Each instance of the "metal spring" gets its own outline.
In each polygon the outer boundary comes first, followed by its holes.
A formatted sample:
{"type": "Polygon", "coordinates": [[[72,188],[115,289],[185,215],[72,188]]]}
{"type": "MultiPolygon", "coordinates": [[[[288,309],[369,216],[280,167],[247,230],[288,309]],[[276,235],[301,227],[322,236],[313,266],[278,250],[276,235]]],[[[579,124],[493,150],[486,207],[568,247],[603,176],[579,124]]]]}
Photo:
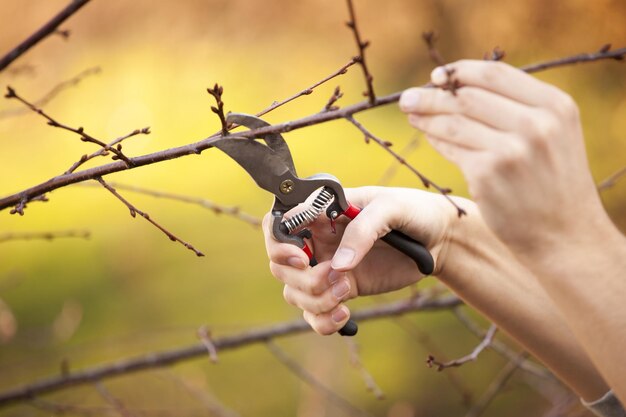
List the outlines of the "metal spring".
{"type": "Polygon", "coordinates": [[[313,222],[322,214],[324,210],[330,203],[333,198],[333,194],[324,187],[315,198],[311,205],[311,207],[282,222],[283,225],[287,228],[290,233],[313,222]]]}

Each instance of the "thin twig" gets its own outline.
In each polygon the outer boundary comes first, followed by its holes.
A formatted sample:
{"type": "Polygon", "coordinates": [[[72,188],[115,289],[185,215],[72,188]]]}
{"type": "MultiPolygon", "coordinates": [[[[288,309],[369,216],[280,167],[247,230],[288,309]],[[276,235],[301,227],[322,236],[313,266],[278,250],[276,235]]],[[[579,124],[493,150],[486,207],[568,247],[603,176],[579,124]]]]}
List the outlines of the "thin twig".
{"type": "MultiPolygon", "coordinates": [[[[211,148],[214,142],[219,139],[220,135],[213,135],[202,140],[185,145],[131,158],[133,166],[129,168],[124,162],[118,161],[71,174],[57,176],[45,182],[0,199],[0,210],[19,205],[31,201],[36,197],[65,186],[137,167],[161,162],[189,155],[196,155],[207,149],[211,148]]],[[[262,137],[268,134],[277,133],[283,133],[347,117],[366,110],[397,102],[403,92],[396,92],[383,97],[377,97],[373,104],[368,101],[361,102],[332,111],[318,113],[298,119],[252,130],[240,132],[237,136],[252,138],[262,137]]],[[[571,63],[580,62],[590,62],[607,59],[615,59],[626,56],[626,47],[617,50],[601,53],[575,55],[577,61],[571,57],[548,61],[531,66],[536,71],[562,66],[565,60],[571,63]]],[[[433,86],[428,83],[423,86],[433,86]]]]}
{"type": "Polygon", "coordinates": [[[601,181],[597,186],[598,191],[602,192],[614,186],[618,181],[626,176],[626,166],[612,174],[607,178],[601,181]]]}
{"type": "MultiPolygon", "coordinates": [[[[102,148],[89,155],[85,154],[67,170],[64,174],[69,174],[73,172],[82,165],[88,161],[96,157],[101,156],[108,156],[108,151],[106,148],[102,148]]],[[[146,127],[142,129],[137,129],[123,136],[117,138],[107,144],[107,147],[111,149],[117,145],[117,150],[121,151],[121,142],[134,136],[142,134],[143,135],[147,135],[151,133],[149,127],[146,127]]]]}
{"type": "Polygon", "coordinates": [[[0,243],[9,241],[22,240],[52,240],[62,238],[76,238],[89,239],[90,235],[90,232],[86,230],[66,230],[64,231],[34,232],[22,232],[6,233],[0,234],[0,243]]]}
{"type": "Polygon", "coordinates": [[[286,353],[270,340],[267,340],[265,345],[275,358],[303,381],[316,390],[324,394],[331,403],[343,409],[352,415],[365,416],[371,416],[371,414],[357,407],[325,385],[314,376],[295,361],[289,357],[286,353]]]}
{"type": "Polygon", "coordinates": [[[519,69],[525,72],[530,73],[538,72],[543,70],[572,65],[580,63],[585,63],[608,59],[611,59],[619,61],[624,61],[626,54],[626,47],[613,50],[611,50],[611,45],[604,45],[599,51],[592,53],[583,53],[571,56],[524,66],[520,67],[519,69]]]}
{"type": "Polygon", "coordinates": [[[68,5],[44,25],[0,59],[0,72],[1,72],[14,61],[23,54],[46,37],[55,32],[60,25],[67,19],[78,11],[82,7],[90,1],[88,0],[72,0],[68,5]]]}
{"type": "Polygon", "coordinates": [[[422,33],[422,38],[426,45],[428,49],[429,56],[435,65],[440,66],[445,65],[445,61],[441,54],[436,47],[436,43],[438,38],[434,31],[428,31],[422,33]]]}
{"type": "MultiPolygon", "coordinates": [[[[520,359],[519,353],[514,351],[505,344],[495,339],[494,339],[489,347],[510,361],[518,360],[517,366],[522,370],[536,377],[553,381],[557,381],[552,373],[544,367],[536,364],[530,361],[525,357],[520,359]]],[[[459,321],[478,338],[484,338],[486,334],[480,326],[476,323],[459,308],[454,308],[452,311],[459,321]]]]}
{"type": "MultiPolygon", "coordinates": [[[[164,367],[195,358],[201,358],[206,356],[206,348],[202,343],[167,351],[149,353],[138,357],[124,359],[95,367],[72,371],[64,375],[58,375],[32,382],[20,387],[0,392],[0,407],[34,398],[44,394],[58,391],[80,385],[121,375],[125,375],[145,370],[164,367]]],[[[445,297],[431,298],[420,298],[379,305],[371,308],[353,312],[352,317],[358,322],[398,316],[417,311],[434,311],[450,309],[463,303],[458,297],[451,295],[445,297]]],[[[242,333],[213,339],[214,347],[223,354],[225,351],[262,342],[281,337],[289,336],[311,331],[310,326],[303,320],[279,323],[266,327],[253,329],[242,333]]]]}
{"type": "Polygon", "coordinates": [[[173,234],[151,218],[148,214],[138,209],[116,191],[112,186],[107,183],[100,177],[95,179],[106,189],[110,192],[123,203],[126,205],[129,210],[132,217],[136,217],[136,214],[138,214],[165,234],[170,240],[181,244],[188,249],[193,252],[199,257],[204,256],[204,254],[188,243],[182,240],[173,234]]]}
{"type": "Polygon", "coordinates": [[[307,88],[281,101],[272,103],[269,107],[255,114],[259,117],[264,115],[283,105],[288,103],[304,95],[308,95],[312,94],[313,90],[319,86],[341,75],[346,74],[349,68],[353,65],[357,63],[357,59],[352,58],[349,62],[331,74],[307,88]]]}
{"type": "MultiPolygon", "coordinates": [[[[402,164],[395,163],[397,162],[393,160],[388,168],[381,177],[378,182],[379,185],[387,185],[392,179],[395,175],[399,168],[402,164]]],[[[417,149],[420,143],[419,135],[418,137],[417,133],[398,153],[404,160],[415,150],[417,149]]]]}
{"type": "Polygon", "coordinates": [[[344,338],[349,348],[350,360],[351,365],[357,369],[360,373],[366,385],[368,391],[374,395],[376,399],[381,400],[385,399],[385,394],[378,385],[373,377],[365,367],[360,358],[359,346],[353,338],[344,338]]]}
{"type": "Polygon", "coordinates": [[[111,394],[101,381],[96,381],[94,384],[98,392],[103,399],[122,417],[134,417],[134,414],[129,411],[120,400],[111,394]]]}
{"type": "MultiPolygon", "coordinates": [[[[508,381],[519,367],[517,365],[518,361],[510,361],[503,367],[499,373],[476,403],[472,407],[464,417],[479,417],[484,412],[491,402],[503,389],[508,381]]],[[[524,352],[518,355],[519,359],[525,358],[527,354],[524,352]]]]}
{"type": "Polygon", "coordinates": [[[229,128],[225,118],[224,109],[224,103],[222,99],[223,91],[223,86],[221,86],[216,83],[213,88],[207,88],[207,92],[215,99],[217,106],[211,106],[211,110],[219,117],[221,125],[221,134],[224,136],[228,135],[229,128]]]}
{"type": "Polygon", "coordinates": [[[435,357],[430,354],[426,362],[429,367],[433,367],[433,365],[437,367],[437,371],[441,371],[447,368],[461,366],[471,361],[476,361],[478,357],[486,348],[490,346],[497,331],[497,327],[495,324],[491,324],[482,341],[475,347],[471,353],[460,358],[445,362],[437,361],[435,357]]]}
{"type": "Polygon", "coordinates": [[[53,127],[69,131],[78,135],[82,141],[96,144],[105,150],[113,153],[116,155],[111,159],[119,159],[125,162],[130,167],[132,166],[132,162],[121,152],[121,148],[116,148],[112,147],[84,131],[84,127],[74,128],[59,122],[35,105],[19,95],[17,93],[14,88],[7,86],[7,93],[5,94],[5,98],[10,99],[16,99],[22,103],[34,112],[38,114],[47,120],[49,125],[53,127]]]}
{"type": "Polygon", "coordinates": [[[354,58],[359,64],[361,66],[367,87],[367,91],[362,94],[367,97],[368,97],[369,103],[373,105],[376,101],[376,97],[373,86],[373,77],[369,71],[365,57],[365,50],[369,45],[369,41],[362,41],[362,39],[358,28],[352,0],[347,0],[347,4],[349,12],[350,20],[345,24],[352,30],[357,46],[359,55],[354,58]]]}
{"type": "Polygon", "coordinates": [[[200,340],[205,347],[209,356],[210,361],[215,364],[218,363],[217,349],[214,344],[209,330],[207,326],[203,324],[197,331],[197,335],[200,340]]]}
{"type": "Polygon", "coordinates": [[[444,196],[456,208],[459,217],[466,214],[465,210],[458,205],[449,195],[452,191],[448,188],[444,188],[438,185],[426,177],[410,164],[398,153],[391,148],[391,142],[383,140],[371,133],[364,125],[357,121],[352,115],[344,117],[347,120],[360,130],[365,136],[366,143],[372,140],[390,154],[401,164],[405,166],[418,177],[426,188],[432,187],[444,196]]]}
{"type": "MultiPolygon", "coordinates": [[[[157,198],[161,198],[178,201],[185,203],[194,204],[212,211],[217,215],[224,214],[234,217],[255,227],[261,226],[261,219],[244,212],[237,206],[224,206],[203,198],[167,192],[114,182],[107,183],[118,190],[123,190],[151,196],[157,198]]],[[[91,183],[85,183],[84,186],[91,186],[91,183]]]]}
{"type": "Polygon", "coordinates": [[[16,205],[10,212],[10,214],[16,214],[16,213],[23,217],[24,214],[24,210],[27,206],[28,203],[33,202],[39,201],[40,202],[47,202],[49,201],[46,195],[45,194],[41,194],[28,199],[24,198],[19,201],[16,205]]]}
{"type": "MultiPolygon", "coordinates": [[[[33,103],[37,107],[41,108],[51,101],[63,91],[77,85],[86,78],[92,75],[99,74],[101,71],[100,67],[93,67],[82,71],[73,77],[56,85],[40,98],[33,103]]],[[[20,108],[8,109],[0,111],[0,119],[17,116],[23,114],[28,113],[30,109],[21,107],[20,108]]]]}
{"type": "Polygon", "coordinates": [[[339,86],[337,86],[328,101],[323,110],[324,111],[331,111],[336,110],[340,107],[334,105],[341,97],[343,97],[343,93],[341,91],[339,86]]]}

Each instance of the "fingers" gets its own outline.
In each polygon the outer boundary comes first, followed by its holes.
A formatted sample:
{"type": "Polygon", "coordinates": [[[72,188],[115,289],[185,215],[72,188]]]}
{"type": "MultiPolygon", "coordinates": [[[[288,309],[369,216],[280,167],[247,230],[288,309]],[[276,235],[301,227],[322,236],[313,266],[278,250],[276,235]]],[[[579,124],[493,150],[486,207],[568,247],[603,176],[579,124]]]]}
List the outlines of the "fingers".
{"type": "Polygon", "coordinates": [[[331,261],[331,265],[334,270],[341,271],[348,271],[356,267],[371,249],[376,241],[382,236],[388,233],[391,229],[388,223],[390,215],[388,207],[380,203],[381,200],[375,200],[365,207],[356,218],[351,221],[346,227],[341,241],[331,261]]]}
{"type": "Polygon", "coordinates": [[[557,88],[549,84],[545,83],[518,69],[502,62],[471,60],[461,60],[445,66],[436,68],[431,74],[431,79],[435,85],[445,85],[451,77],[463,86],[474,86],[500,95],[521,103],[537,107],[550,107],[555,100],[559,100],[562,94],[557,88]]]}
{"type": "Polygon", "coordinates": [[[500,131],[523,131],[529,127],[529,121],[537,110],[534,108],[486,90],[470,86],[466,86],[457,90],[455,95],[448,91],[431,88],[412,88],[405,91],[400,99],[400,107],[402,111],[413,114],[426,115],[444,114],[455,115],[461,115],[500,131]]]}
{"type": "Polygon", "coordinates": [[[303,310],[305,319],[309,322],[315,331],[321,334],[330,334],[339,330],[349,318],[349,312],[347,307],[343,306],[342,302],[356,295],[356,286],[351,282],[346,273],[331,270],[330,262],[324,262],[315,267],[302,270],[287,266],[271,263],[272,274],[281,281],[285,283],[283,295],[286,302],[303,310]]]}
{"type": "Polygon", "coordinates": [[[344,305],[338,305],[332,312],[320,314],[315,314],[305,311],[302,313],[304,318],[316,332],[322,335],[329,335],[335,333],[345,325],[350,316],[349,309],[344,305]]]}
{"type": "Polygon", "coordinates": [[[308,257],[303,251],[303,250],[292,244],[278,242],[274,237],[270,229],[271,214],[267,213],[264,218],[262,227],[264,235],[266,251],[269,259],[276,264],[285,265],[300,269],[306,269],[309,263],[308,257]]]}

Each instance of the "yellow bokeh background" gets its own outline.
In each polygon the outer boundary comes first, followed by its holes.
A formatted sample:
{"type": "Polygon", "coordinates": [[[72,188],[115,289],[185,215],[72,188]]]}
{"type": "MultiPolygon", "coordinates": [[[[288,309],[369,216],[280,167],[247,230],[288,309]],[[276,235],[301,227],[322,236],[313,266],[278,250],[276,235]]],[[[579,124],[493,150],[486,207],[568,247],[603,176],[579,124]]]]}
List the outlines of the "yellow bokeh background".
{"type": "MultiPolygon", "coordinates": [[[[60,230],[89,230],[91,238],[0,242],[0,296],[17,323],[17,332],[0,345],[0,391],[57,373],[64,359],[72,370],[146,353],[197,343],[196,329],[205,323],[217,337],[300,317],[299,312],[282,301],[281,286],[269,274],[261,231],[239,219],[188,204],[122,191],[123,195],[170,230],[206,254],[202,259],[170,240],[143,219],[130,217],[127,208],[96,183],[62,188],[49,194],[49,203],[31,202],[23,217],[0,212],[0,234],[60,230]],[[64,333],[56,327],[64,310],[79,318],[76,328],[64,333]]],[[[33,102],[60,83],[95,65],[102,71],[63,91],[44,107],[56,119],[106,141],[150,125],[152,133],[124,141],[124,152],[132,157],[197,141],[220,129],[206,87],[223,84],[226,110],[254,113],[303,89],[344,65],[356,53],[344,1],[318,0],[189,0],[178,2],[93,0],[61,27],[72,31],[68,40],[53,34],[0,74],[0,88],[10,85],[33,102]]],[[[426,82],[432,66],[420,33],[433,29],[440,35],[439,48],[446,59],[478,58],[497,45],[507,52],[506,62],[518,65],[599,49],[603,45],[626,46],[626,3],[620,0],[527,2],[425,0],[354,1],[364,37],[372,42],[367,54],[377,92],[382,95],[426,82]]],[[[465,414],[464,392],[478,398],[506,361],[494,352],[486,352],[478,361],[447,373],[426,368],[423,362],[434,346],[450,359],[468,353],[478,341],[450,313],[418,313],[406,318],[415,331],[407,332],[390,320],[362,324],[358,338],[363,362],[387,396],[381,401],[368,392],[358,370],[350,366],[348,347],[340,337],[298,336],[275,342],[330,389],[372,415],[396,417],[465,414]]],[[[129,409],[176,415],[212,415],[208,403],[218,402],[244,416],[330,416],[350,414],[284,368],[261,344],[222,353],[216,366],[202,358],[162,370],[119,377],[104,383],[129,409]]],[[[542,72],[537,76],[569,92],[580,105],[592,173],[598,182],[626,165],[626,68],[623,63],[607,61],[542,72]]],[[[10,195],[62,173],[82,155],[98,149],[70,133],[47,126],[42,118],[30,112],[5,115],[22,108],[15,100],[0,100],[0,196],[10,195]]],[[[108,181],[200,197],[262,218],[273,200],[232,161],[212,148],[204,153],[110,175],[108,181]]],[[[374,144],[365,145],[361,134],[344,120],[286,133],[300,176],[331,172],[347,187],[378,184],[389,169],[394,169],[389,185],[421,188],[420,181],[374,144]]],[[[394,104],[356,115],[369,129],[401,150],[417,138],[418,148],[406,155],[408,161],[436,182],[466,196],[464,178],[411,129],[394,104]]],[[[0,1],[0,53],[8,51],[68,3],[54,0],[0,1]]],[[[337,104],[346,105],[362,100],[363,80],[359,67],[352,67],[348,73],[264,117],[273,124],[319,112],[338,84],[346,94],[337,104]]],[[[524,416],[550,408],[548,401],[520,374],[494,402],[484,415],[524,416]]],[[[44,397],[51,402],[96,407],[105,404],[91,384],[44,397]]],[[[622,230],[626,229],[626,186],[623,182],[602,193],[608,212],[622,230]]],[[[49,415],[33,406],[19,405],[0,410],[0,415],[49,415]]],[[[353,308],[371,306],[381,300],[351,301],[353,308]]],[[[108,161],[100,157],[86,164],[91,167],[108,161]]],[[[389,297],[409,296],[407,289],[389,297]]]]}

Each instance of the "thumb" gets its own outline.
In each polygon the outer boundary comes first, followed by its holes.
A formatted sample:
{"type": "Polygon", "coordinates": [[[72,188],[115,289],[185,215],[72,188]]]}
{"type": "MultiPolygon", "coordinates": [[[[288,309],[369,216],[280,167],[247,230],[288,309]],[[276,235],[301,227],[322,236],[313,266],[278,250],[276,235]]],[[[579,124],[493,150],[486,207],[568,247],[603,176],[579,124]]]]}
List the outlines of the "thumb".
{"type": "Polygon", "coordinates": [[[388,224],[388,220],[389,210],[372,203],[362,210],[357,217],[346,226],[341,242],[331,261],[331,266],[334,270],[343,271],[347,271],[356,267],[371,249],[376,241],[382,236],[388,233],[391,229],[388,224]]]}

